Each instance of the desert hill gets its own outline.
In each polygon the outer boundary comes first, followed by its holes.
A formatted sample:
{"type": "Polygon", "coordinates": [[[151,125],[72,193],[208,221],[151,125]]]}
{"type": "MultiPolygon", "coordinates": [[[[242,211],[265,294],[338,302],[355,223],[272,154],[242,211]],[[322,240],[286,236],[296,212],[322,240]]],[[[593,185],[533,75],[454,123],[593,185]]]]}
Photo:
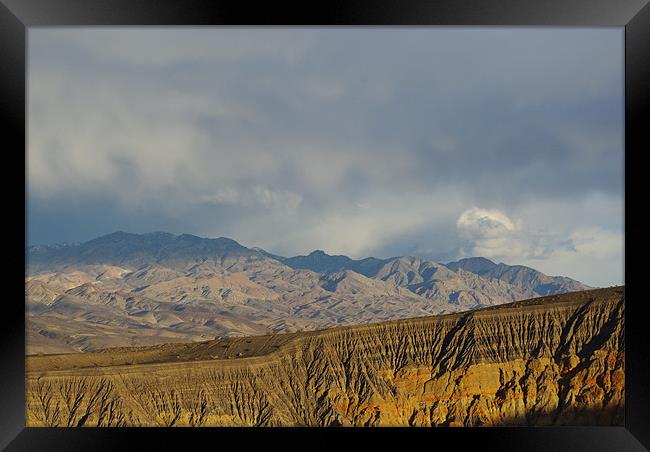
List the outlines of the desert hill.
{"type": "Polygon", "coordinates": [[[470,426],[493,425],[622,425],[624,413],[624,289],[620,287],[556,295],[465,312],[298,333],[226,338],[192,344],[170,344],[147,347],[109,349],[96,352],[27,357],[27,425],[92,426],[98,425],[199,426],[219,425],[470,426]]]}

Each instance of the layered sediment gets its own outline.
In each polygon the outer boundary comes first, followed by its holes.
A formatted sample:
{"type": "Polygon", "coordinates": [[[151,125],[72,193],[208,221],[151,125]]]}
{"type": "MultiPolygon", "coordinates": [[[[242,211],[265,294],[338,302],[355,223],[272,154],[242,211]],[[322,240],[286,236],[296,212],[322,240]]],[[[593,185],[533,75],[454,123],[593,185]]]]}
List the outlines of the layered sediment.
{"type": "Polygon", "coordinates": [[[624,408],[624,289],[620,287],[585,291],[524,301],[465,313],[420,318],[294,334],[220,339],[201,343],[114,349],[91,353],[27,357],[27,426],[292,426],[479,426],[502,425],[623,425],[624,408]]]}

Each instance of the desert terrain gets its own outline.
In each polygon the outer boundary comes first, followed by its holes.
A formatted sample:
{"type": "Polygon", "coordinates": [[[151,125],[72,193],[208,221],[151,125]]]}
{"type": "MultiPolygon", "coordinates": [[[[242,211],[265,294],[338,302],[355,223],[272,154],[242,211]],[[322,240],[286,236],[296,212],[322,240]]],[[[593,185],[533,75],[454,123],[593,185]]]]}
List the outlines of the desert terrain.
{"type": "Polygon", "coordinates": [[[117,232],[84,243],[61,246],[34,246],[28,248],[25,289],[27,325],[27,353],[61,353],[98,350],[117,346],[144,346],[177,342],[199,342],[220,337],[250,336],[305,331],[459,312],[542,296],[590,289],[587,285],[563,276],[548,276],[529,267],[498,264],[484,258],[470,258],[444,264],[414,256],[400,256],[386,259],[368,258],[355,260],[343,255],[333,256],[319,250],[304,256],[282,257],[257,248],[248,248],[229,238],[206,239],[186,234],[180,235],[161,233],[134,234],[117,232]]]}
{"type": "Polygon", "coordinates": [[[538,425],[622,425],[624,420],[624,287],[616,287],[549,296],[463,312],[295,333],[223,338],[201,342],[115,348],[82,353],[27,356],[27,426],[455,426],[538,425]]]}

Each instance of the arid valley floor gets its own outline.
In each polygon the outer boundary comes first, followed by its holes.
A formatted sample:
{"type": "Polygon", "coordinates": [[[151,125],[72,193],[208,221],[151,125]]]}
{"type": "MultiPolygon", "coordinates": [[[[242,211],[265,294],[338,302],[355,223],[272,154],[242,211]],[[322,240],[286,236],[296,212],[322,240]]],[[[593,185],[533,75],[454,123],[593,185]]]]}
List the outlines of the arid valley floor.
{"type": "Polygon", "coordinates": [[[624,287],[617,287],[555,295],[465,312],[305,332],[242,337],[230,337],[209,341],[99,350],[94,352],[27,356],[27,426],[482,426],[505,425],[623,425],[624,416],[624,287]]]}

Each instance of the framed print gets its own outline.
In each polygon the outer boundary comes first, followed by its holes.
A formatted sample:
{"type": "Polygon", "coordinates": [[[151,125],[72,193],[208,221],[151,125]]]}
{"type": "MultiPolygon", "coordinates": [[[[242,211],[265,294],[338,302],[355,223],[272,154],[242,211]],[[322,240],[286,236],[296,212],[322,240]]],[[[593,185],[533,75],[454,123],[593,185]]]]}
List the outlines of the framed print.
{"type": "Polygon", "coordinates": [[[510,450],[645,450],[649,446],[648,355],[640,265],[632,264],[643,242],[638,212],[648,102],[650,9],[645,1],[604,2],[420,1],[402,6],[383,1],[296,7],[240,5],[232,2],[1,0],[2,111],[6,132],[7,249],[24,258],[24,274],[11,258],[6,285],[25,294],[6,297],[3,314],[2,446],[10,450],[117,448],[141,437],[150,444],[185,445],[188,440],[283,441],[299,432],[301,445],[352,438],[380,445],[387,434],[407,443],[445,439],[510,450]]]}

